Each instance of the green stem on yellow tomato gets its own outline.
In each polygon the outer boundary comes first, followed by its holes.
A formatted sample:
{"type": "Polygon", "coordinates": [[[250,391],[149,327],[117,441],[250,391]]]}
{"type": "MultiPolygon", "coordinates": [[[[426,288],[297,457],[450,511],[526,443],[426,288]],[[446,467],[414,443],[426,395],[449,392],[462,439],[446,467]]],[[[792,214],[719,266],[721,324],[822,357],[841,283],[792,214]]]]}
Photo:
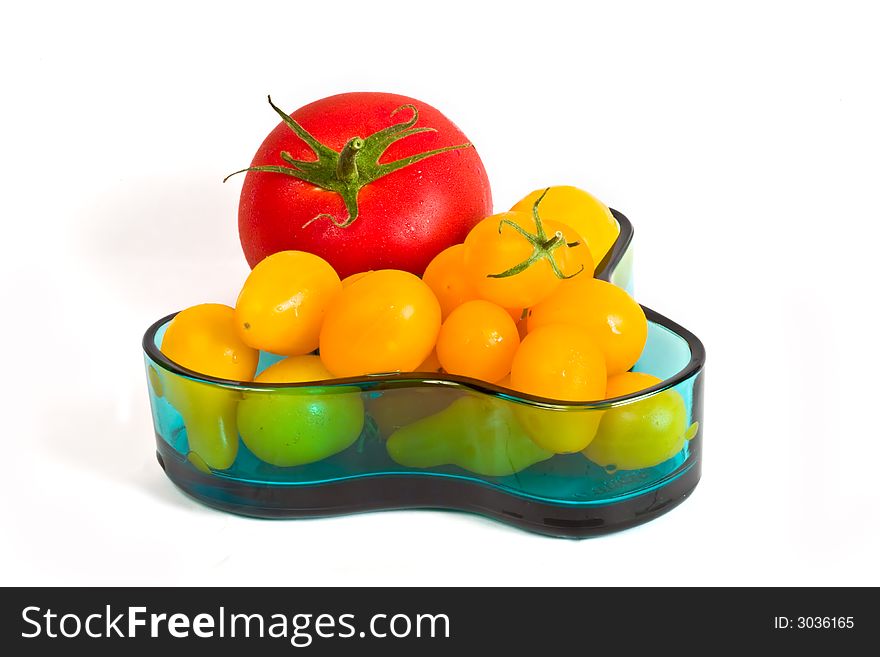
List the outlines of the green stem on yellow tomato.
{"type": "Polygon", "coordinates": [[[521,273],[541,259],[547,259],[555,276],[560,279],[569,279],[581,273],[584,268],[583,263],[578,271],[573,274],[566,275],[560,270],[552,253],[562,246],[572,248],[579,245],[578,241],[567,243],[562,231],[558,231],[552,236],[547,238],[538,210],[539,205],[549,190],[548,187],[538,198],[533,205],[532,212],[536,227],[536,233],[532,234],[511,220],[503,219],[499,222],[499,234],[505,225],[511,227],[532,245],[533,250],[530,256],[522,262],[500,273],[487,275],[491,278],[506,278],[521,273]]]}

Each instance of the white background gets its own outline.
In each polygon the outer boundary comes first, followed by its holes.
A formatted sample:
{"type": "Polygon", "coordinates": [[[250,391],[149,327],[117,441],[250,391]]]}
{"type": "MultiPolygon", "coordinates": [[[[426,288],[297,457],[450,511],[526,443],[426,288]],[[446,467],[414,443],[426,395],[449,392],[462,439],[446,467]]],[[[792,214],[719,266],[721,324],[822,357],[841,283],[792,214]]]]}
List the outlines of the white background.
{"type": "Polygon", "coordinates": [[[879,23],[870,3],[736,2],[723,9],[703,3],[336,2],[330,3],[18,3],[5,8],[0,35],[2,250],[0,540],[0,584],[546,584],[550,585],[709,584],[880,584],[880,471],[878,303],[871,284],[877,279],[880,163],[879,23]],[[326,95],[349,90],[387,90],[413,96],[439,107],[464,130],[484,158],[499,211],[538,186],[567,183],[582,186],[628,215],[636,227],[636,288],[638,299],[698,333],[708,349],[703,480],[689,501],[655,522],[616,535],[578,542],[542,538],[478,517],[440,512],[389,512],[326,520],[275,522],[241,519],[205,508],[176,491],[157,465],[139,338],[150,322],[174,310],[203,301],[233,302],[247,269],[236,235],[239,177],[221,185],[222,176],[246,164],[277,119],[264,100],[267,93],[288,110],[326,95]]]}

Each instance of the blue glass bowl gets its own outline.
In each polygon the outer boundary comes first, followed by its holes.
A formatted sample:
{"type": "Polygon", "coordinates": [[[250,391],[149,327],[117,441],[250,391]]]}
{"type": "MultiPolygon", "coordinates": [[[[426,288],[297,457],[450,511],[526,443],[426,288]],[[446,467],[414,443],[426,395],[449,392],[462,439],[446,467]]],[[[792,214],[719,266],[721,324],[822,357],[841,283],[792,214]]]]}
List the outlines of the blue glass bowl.
{"type": "MultiPolygon", "coordinates": [[[[619,530],[650,520],[676,506],[692,492],[700,478],[702,430],[704,347],[692,333],[646,307],[649,326],[647,345],[634,370],[659,376],[664,382],[639,393],[601,402],[561,403],[460,376],[432,373],[399,373],[341,379],[319,383],[277,384],[238,383],[201,375],[171,362],[158,349],[172,314],[147,329],[143,342],[159,462],[176,486],[209,506],[248,516],[286,518],[330,516],[371,510],[429,508],[474,512],[546,535],[578,538],[619,530]],[[555,455],[536,445],[556,430],[606,434],[622,426],[630,431],[620,439],[662,445],[651,462],[613,463],[598,450],[555,455]],[[248,425],[248,431],[275,432],[292,425],[297,431],[281,438],[310,457],[284,460],[262,451],[258,442],[238,435],[248,425]],[[327,409],[345,408],[345,418],[327,413],[327,409]]],[[[600,265],[597,276],[632,292],[632,226],[625,216],[613,211],[621,229],[616,243],[600,265]]],[[[281,359],[264,352],[259,371],[281,359]]]]}

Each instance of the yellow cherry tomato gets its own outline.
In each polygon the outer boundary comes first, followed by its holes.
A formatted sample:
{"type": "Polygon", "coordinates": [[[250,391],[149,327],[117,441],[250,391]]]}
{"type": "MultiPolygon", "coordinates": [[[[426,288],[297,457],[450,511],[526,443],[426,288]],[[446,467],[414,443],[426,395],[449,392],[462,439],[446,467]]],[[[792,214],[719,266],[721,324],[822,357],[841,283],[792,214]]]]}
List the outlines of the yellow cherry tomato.
{"type": "Polygon", "coordinates": [[[435,345],[441,322],[440,306],[430,287],[412,273],[396,270],[379,270],[371,273],[344,289],[328,310],[320,335],[320,356],[328,370],[338,377],[399,371],[414,371],[428,357],[435,345]]]}
{"type": "MultiPolygon", "coordinates": [[[[619,235],[619,226],[607,206],[584,190],[571,186],[555,186],[550,188],[540,206],[543,218],[570,226],[585,240],[591,253],[593,262],[598,266],[604,257],[611,248],[619,235]]],[[[514,205],[512,210],[521,211],[530,211],[535,201],[540,197],[544,190],[536,190],[531,193],[514,205]]]]}
{"type": "Polygon", "coordinates": [[[365,272],[361,272],[350,275],[341,281],[343,288],[348,286],[372,272],[372,270],[365,272]]]}
{"type": "MultiPolygon", "coordinates": [[[[558,324],[540,327],[527,335],[517,351],[512,364],[510,383],[512,389],[560,401],[591,401],[604,399],[607,373],[603,354],[586,331],[578,326],[558,324]]],[[[518,417],[536,444],[554,453],[570,453],[583,450],[594,437],[602,415],[600,410],[570,408],[556,409],[519,404],[516,408],[518,417]]]]}
{"type": "Polygon", "coordinates": [[[520,342],[517,327],[510,315],[504,308],[487,301],[475,300],[463,303],[452,312],[443,324],[439,334],[436,349],[438,359],[446,372],[492,382],[500,380],[509,373],[514,355],[520,342]]]}
{"type": "Polygon", "coordinates": [[[201,304],[183,310],[172,319],[163,337],[160,349],[163,354],[176,363],[195,372],[219,378],[240,381],[251,381],[254,375],[260,354],[242,340],[235,326],[234,311],[231,307],[220,304],[201,304]]]}
{"type": "MultiPolygon", "coordinates": [[[[172,361],[192,371],[219,378],[240,381],[251,381],[257,368],[259,353],[242,342],[234,325],[234,309],[220,304],[203,304],[183,310],[171,321],[163,337],[160,350],[172,361]]],[[[167,400],[180,414],[183,419],[189,448],[188,459],[198,468],[204,471],[228,469],[233,463],[238,452],[238,435],[236,427],[236,407],[241,396],[238,392],[181,376],[163,370],[159,380],[159,387],[167,400]]]]}
{"type": "Polygon", "coordinates": [[[630,369],[638,360],[644,348],[647,338],[647,322],[643,309],[624,290],[608,282],[587,277],[577,277],[562,283],[553,294],[529,310],[528,325],[529,332],[546,325],[562,323],[577,325],[586,330],[605,355],[608,374],[617,374],[630,369]]]}
{"type": "Polygon", "coordinates": [[[269,256],[256,265],[246,280],[236,303],[235,318],[241,339],[254,348],[285,355],[302,355],[317,349],[321,325],[328,307],[343,288],[339,278],[331,265],[317,255],[301,251],[282,251],[269,256]]]}
{"type": "MultiPolygon", "coordinates": [[[[310,386],[302,388],[283,388],[274,390],[246,392],[238,407],[237,423],[243,442],[261,461],[281,467],[289,467],[318,461],[343,451],[356,441],[364,425],[364,405],[357,388],[347,388],[310,386]]],[[[316,355],[302,355],[287,358],[267,368],[254,380],[263,383],[291,383],[321,381],[334,378],[316,355]]]]}
{"type": "Polygon", "coordinates": [[[478,298],[477,292],[464,269],[464,252],[465,248],[463,244],[458,244],[448,248],[441,252],[429,263],[422,277],[425,283],[432,289],[440,304],[443,322],[452,311],[463,303],[478,298]]]}
{"type": "MultiPolygon", "coordinates": [[[[639,401],[612,408],[606,411],[601,420],[595,438],[584,450],[584,455],[595,463],[610,470],[634,470],[656,466],[673,457],[681,451],[686,441],[696,434],[697,424],[687,427],[687,410],[682,396],[675,389],[669,389],[639,401]]],[[[626,372],[608,378],[607,398],[617,397],[637,392],[661,382],[659,378],[643,373],[626,372]]]]}
{"type": "Polygon", "coordinates": [[[509,212],[491,216],[478,223],[470,232],[464,241],[464,269],[479,297],[507,308],[523,308],[532,306],[547,297],[566,278],[592,275],[594,268],[590,252],[583,240],[572,228],[555,222],[542,220],[538,207],[541,201],[540,197],[534,204],[531,212],[509,212]]]}
{"type": "Polygon", "coordinates": [[[261,383],[281,383],[314,382],[329,380],[334,378],[324,365],[319,357],[315,355],[302,355],[288,357],[268,367],[255,377],[254,381],[261,383]]]}

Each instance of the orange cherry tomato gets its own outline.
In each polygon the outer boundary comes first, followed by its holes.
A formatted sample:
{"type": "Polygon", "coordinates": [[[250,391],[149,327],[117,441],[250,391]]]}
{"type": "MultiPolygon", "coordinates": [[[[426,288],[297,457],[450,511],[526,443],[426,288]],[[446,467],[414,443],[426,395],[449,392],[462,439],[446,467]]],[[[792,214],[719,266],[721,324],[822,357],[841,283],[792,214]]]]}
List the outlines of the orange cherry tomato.
{"type": "Polygon", "coordinates": [[[330,380],[335,377],[327,370],[318,356],[309,354],[288,357],[268,367],[255,377],[254,381],[260,383],[277,383],[316,382],[330,380]]]}
{"type": "Polygon", "coordinates": [[[304,355],[317,349],[320,328],[329,305],[342,289],[338,275],[328,263],[318,256],[301,251],[282,251],[269,256],[256,265],[246,280],[236,303],[235,318],[241,339],[251,347],[283,355],[304,355]]]}
{"type": "Polygon", "coordinates": [[[606,385],[606,399],[610,399],[627,395],[644,390],[662,382],[661,379],[650,374],[637,372],[624,372],[616,375],[609,376],[606,385]]]}
{"type": "Polygon", "coordinates": [[[437,342],[437,356],[445,372],[492,382],[499,381],[509,373],[513,359],[520,341],[516,325],[506,310],[488,301],[475,300],[464,303],[454,310],[443,324],[437,342]]]}
{"type": "MultiPolygon", "coordinates": [[[[513,360],[510,381],[512,389],[560,401],[590,401],[604,399],[607,376],[604,357],[588,332],[577,326],[557,324],[540,327],[529,333],[522,342],[513,360]]],[[[517,405],[516,410],[518,417],[537,445],[556,453],[570,453],[583,450],[594,437],[602,416],[602,410],[567,408],[560,409],[544,408],[527,405],[517,405]]]]}
{"type": "Polygon", "coordinates": [[[440,303],[442,315],[444,321],[452,311],[463,303],[478,298],[477,292],[466,273],[464,267],[464,244],[458,244],[450,247],[441,252],[430,262],[423,275],[423,280],[432,290],[440,303]]]}
{"type": "Polygon", "coordinates": [[[607,377],[604,356],[589,333],[578,326],[556,324],[539,327],[530,332],[520,345],[513,360],[511,371],[511,382],[515,389],[535,395],[562,401],[587,401],[604,399],[607,377]]]}
{"type": "Polygon", "coordinates": [[[550,295],[565,278],[591,276],[594,266],[590,252],[583,240],[572,228],[555,222],[542,220],[538,211],[539,200],[535,204],[531,213],[515,211],[494,215],[483,220],[471,230],[464,242],[464,268],[479,297],[507,308],[523,308],[532,306],[550,295]]]}
{"type": "Polygon", "coordinates": [[[442,370],[442,366],[437,356],[436,349],[433,349],[429,355],[414,371],[417,372],[439,372],[442,370]]]}
{"type": "Polygon", "coordinates": [[[624,290],[608,282],[587,277],[578,277],[563,282],[554,293],[540,303],[530,308],[527,327],[530,333],[539,327],[562,323],[576,325],[586,330],[605,355],[608,374],[617,374],[628,370],[637,362],[644,348],[647,338],[647,321],[643,310],[624,290]]]}
{"type": "MultiPolygon", "coordinates": [[[[541,203],[541,213],[544,218],[569,226],[585,239],[594,263],[598,266],[604,257],[611,248],[619,235],[619,226],[608,207],[584,190],[571,186],[555,186],[549,188],[544,199],[541,203]]],[[[531,193],[514,205],[512,210],[523,211],[530,211],[536,201],[545,190],[536,190],[531,193]]]]}
{"type": "Polygon", "coordinates": [[[440,306],[430,287],[412,273],[396,270],[381,270],[372,272],[345,288],[328,309],[320,334],[320,356],[328,370],[338,377],[399,371],[414,371],[430,354],[435,345],[441,322],[440,306]]]}

